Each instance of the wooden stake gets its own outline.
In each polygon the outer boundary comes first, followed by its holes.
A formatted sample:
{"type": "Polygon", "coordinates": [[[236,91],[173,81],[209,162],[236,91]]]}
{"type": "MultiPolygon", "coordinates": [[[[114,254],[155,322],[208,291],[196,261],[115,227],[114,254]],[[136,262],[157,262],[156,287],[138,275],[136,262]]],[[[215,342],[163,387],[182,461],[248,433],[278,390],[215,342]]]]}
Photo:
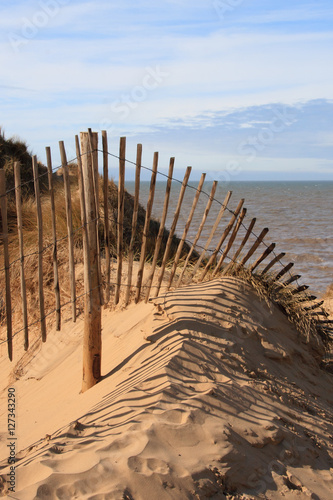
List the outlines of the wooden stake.
{"type": "Polygon", "coordinates": [[[303,309],[306,311],[310,311],[314,310],[318,308],[324,304],[324,300],[323,300],[318,303],[313,304],[312,306],[306,307],[303,309]]]}
{"type": "Polygon", "coordinates": [[[90,153],[92,158],[92,168],[93,178],[94,190],[95,208],[97,218],[99,215],[99,193],[98,172],[98,166],[96,163],[96,155],[95,155],[97,147],[96,142],[94,139],[94,135],[96,138],[96,133],[93,134],[92,129],[88,127],[88,133],[90,153]]]}
{"type": "Polygon", "coordinates": [[[202,189],[206,174],[204,172],[201,176],[197,190],[194,198],[189,216],[186,224],[180,241],[177,250],[169,278],[168,289],[171,287],[172,283],[177,267],[181,254],[184,243],[189,229],[191,224],[192,220],[202,189]]]}
{"type": "Polygon", "coordinates": [[[294,275],[289,278],[289,279],[284,282],[283,283],[284,286],[286,286],[290,284],[295,281],[296,281],[301,278],[301,275],[297,274],[299,275],[294,275]]]}
{"type": "Polygon", "coordinates": [[[309,296],[302,297],[297,299],[298,304],[299,303],[304,302],[312,302],[318,299],[317,298],[317,297],[313,295],[309,295],[309,296]]]}
{"type": "Polygon", "coordinates": [[[224,268],[221,274],[223,275],[227,274],[232,267],[236,265],[236,262],[238,257],[245,245],[252,232],[254,226],[257,218],[253,218],[242,241],[240,246],[235,253],[231,259],[229,264],[224,268]]]}
{"type": "Polygon", "coordinates": [[[275,243],[273,243],[268,247],[267,247],[263,253],[251,266],[249,270],[253,273],[254,270],[259,266],[261,262],[267,258],[267,256],[271,254],[275,247],[276,246],[275,243]]]}
{"type": "Polygon", "coordinates": [[[288,272],[294,265],[292,262],[288,264],[275,276],[274,280],[276,281],[278,280],[288,272]]]}
{"type": "Polygon", "coordinates": [[[39,186],[38,164],[37,160],[37,156],[33,156],[32,163],[33,167],[34,183],[36,203],[37,216],[38,238],[38,273],[39,295],[40,320],[41,324],[41,329],[42,341],[46,343],[46,327],[45,312],[44,301],[43,278],[43,226],[42,211],[39,186]]]}
{"type": "Polygon", "coordinates": [[[67,223],[68,244],[69,266],[70,289],[72,306],[72,321],[76,323],[76,293],[75,272],[74,249],[73,225],[72,218],[71,190],[70,187],[69,173],[66,153],[63,141],[59,141],[59,145],[62,165],[65,194],[66,217],[67,223]]]}
{"type": "Polygon", "coordinates": [[[106,286],[105,303],[107,304],[110,299],[110,277],[111,273],[110,258],[110,246],[109,223],[108,198],[109,187],[108,168],[108,147],[107,132],[102,130],[103,161],[103,180],[104,210],[104,237],[105,251],[106,273],[106,286]]]}
{"type": "Polygon", "coordinates": [[[97,240],[97,254],[98,264],[97,268],[98,274],[100,301],[102,306],[104,302],[102,281],[101,264],[100,251],[99,228],[99,184],[98,161],[98,133],[94,132],[94,134],[90,128],[88,130],[88,138],[92,164],[93,182],[94,189],[95,209],[96,214],[97,240]]]}
{"type": "Polygon", "coordinates": [[[86,296],[86,302],[88,302],[89,308],[90,314],[92,310],[91,292],[92,288],[91,281],[90,258],[89,257],[89,248],[88,231],[87,222],[86,205],[84,187],[83,172],[81,155],[79,139],[77,135],[75,137],[76,148],[76,152],[78,165],[78,184],[80,200],[81,217],[82,231],[83,245],[84,265],[84,288],[86,296]]]}
{"type": "Polygon", "coordinates": [[[2,169],[0,169],[0,203],[2,219],[2,233],[4,252],[5,278],[6,286],[5,284],[6,292],[6,308],[7,330],[7,339],[8,355],[11,362],[13,358],[12,333],[12,307],[11,302],[10,279],[9,247],[8,242],[8,232],[7,209],[6,184],[5,171],[2,169]]]}
{"type": "Polygon", "coordinates": [[[28,316],[26,286],[24,267],[24,257],[23,234],[22,211],[21,190],[21,186],[20,163],[15,161],[14,166],[15,188],[17,219],[18,235],[20,258],[21,265],[20,268],[21,294],[22,304],[23,328],[24,328],[24,348],[27,352],[29,345],[28,318],[28,316]]]}
{"type": "Polygon", "coordinates": [[[259,236],[257,238],[255,242],[241,261],[239,265],[239,267],[244,266],[245,264],[248,260],[255,252],[259,246],[262,242],[269,230],[268,228],[264,228],[261,232],[259,236]]]}
{"type": "MultiPolygon", "coordinates": [[[[328,318],[329,316],[327,312],[322,309],[321,311],[313,312],[307,315],[312,318],[317,318],[319,321],[319,317],[322,316],[325,318],[328,318]]],[[[305,311],[308,308],[304,308],[305,311]]]]}
{"type": "Polygon", "coordinates": [[[48,174],[48,181],[50,198],[51,208],[51,223],[52,227],[53,249],[53,266],[54,284],[54,288],[56,308],[56,330],[60,332],[61,326],[61,301],[60,294],[59,275],[58,270],[57,247],[56,220],[55,199],[54,197],[53,180],[52,164],[51,151],[50,147],[46,147],[46,151],[48,174]]]}
{"type": "Polygon", "coordinates": [[[122,280],[123,247],[123,230],[124,208],[124,193],[125,171],[126,145],[126,138],[122,136],[120,140],[119,157],[119,170],[118,193],[118,203],[117,226],[117,268],[116,287],[114,303],[118,304],[120,296],[120,291],[122,280]]]}
{"type": "Polygon", "coordinates": [[[295,295],[296,294],[300,293],[308,289],[310,287],[307,285],[301,285],[295,289],[291,291],[291,294],[295,295]]]}
{"type": "Polygon", "coordinates": [[[154,154],[152,174],[151,176],[150,191],[148,200],[147,205],[145,221],[143,232],[141,251],[140,258],[139,268],[137,276],[135,303],[137,303],[140,299],[140,295],[143,277],[144,266],[145,262],[146,254],[147,239],[149,232],[149,228],[152,209],[154,198],[155,189],[157,172],[158,164],[158,154],[156,151],[154,154]]]}
{"type": "Polygon", "coordinates": [[[180,286],[186,269],[191,256],[200,237],[208,216],[215,194],[218,182],[214,180],[212,187],[206,206],[200,225],[194,240],[183,267],[180,277],[179,277],[177,282],[176,287],[180,286]]]}
{"type": "Polygon", "coordinates": [[[169,257],[169,253],[171,248],[172,241],[176,228],[181,208],[187,185],[192,168],[191,167],[187,167],[185,175],[182,184],[174,217],[168,238],[162,262],[160,273],[158,278],[158,282],[155,293],[155,297],[157,297],[161,286],[165,270],[166,265],[169,257]]]}
{"type": "Polygon", "coordinates": [[[229,190],[220,208],[219,212],[212,229],[210,233],[209,237],[202,252],[191,273],[189,278],[192,279],[196,273],[199,268],[201,263],[204,258],[217,229],[218,226],[226,209],[226,208],[232,194],[231,190],[230,192],[229,190]]]}
{"type": "Polygon", "coordinates": [[[240,212],[244,202],[244,199],[241,199],[227,226],[226,227],[220,239],[205,268],[199,280],[200,282],[203,280],[211,266],[214,262],[219,251],[222,245],[233,226],[240,212]]]}
{"type": "Polygon", "coordinates": [[[165,225],[167,215],[171,189],[172,180],[174,165],[175,158],[170,158],[168,177],[164,202],[163,210],[158,235],[156,241],[155,248],[151,270],[147,282],[147,286],[145,300],[146,304],[148,301],[152,284],[155,271],[161,246],[165,225]]]}
{"type": "Polygon", "coordinates": [[[85,275],[90,272],[90,282],[85,284],[85,289],[90,288],[90,300],[88,295],[85,296],[84,330],[83,349],[83,370],[82,393],[93,386],[100,380],[101,374],[101,349],[102,345],[101,332],[101,298],[99,290],[100,286],[98,268],[99,264],[98,253],[98,231],[96,222],[97,218],[95,198],[95,192],[92,158],[90,154],[88,154],[91,149],[89,142],[89,134],[80,132],[82,155],[82,164],[83,184],[85,207],[85,212],[87,216],[87,224],[88,242],[87,255],[85,255],[85,275]]]}
{"type": "Polygon", "coordinates": [[[133,210],[132,221],[131,238],[129,247],[128,258],[128,278],[125,299],[125,306],[129,305],[132,280],[133,267],[134,253],[134,248],[135,240],[137,232],[137,223],[139,203],[140,177],[141,172],[142,150],[142,145],[138,143],[137,148],[136,164],[135,185],[135,189],[133,210]]]}
{"type": "Polygon", "coordinates": [[[217,265],[213,272],[212,277],[216,276],[222,265],[231,248],[238,233],[240,227],[246,215],[247,209],[243,208],[237,221],[236,225],[228,242],[224,251],[223,252],[217,265]]]}
{"type": "Polygon", "coordinates": [[[263,275],[267,273],[273,266],[285,256],[285,254],[286,253],[282,252],[273,259],[264,269],[261,273],[261,275],[263,275]]]}

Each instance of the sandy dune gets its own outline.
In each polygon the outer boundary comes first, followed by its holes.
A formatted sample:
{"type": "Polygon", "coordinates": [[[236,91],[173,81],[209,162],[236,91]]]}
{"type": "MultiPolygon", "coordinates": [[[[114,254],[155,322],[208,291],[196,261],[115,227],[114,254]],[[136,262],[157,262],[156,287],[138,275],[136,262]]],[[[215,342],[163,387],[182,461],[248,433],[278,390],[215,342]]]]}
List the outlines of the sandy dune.
{"type": "Polygon", "coordinates": [[[81,380],[82,318],[75,325],[68,323],[61,333],[54,332],[33,359],[26,353],[16,367],[19,380],[13,381],[13,366],[2,356],[0,368],[2,373],[0,454],[2,470],[2,496],[6,495],[7,454],[6,401],[8,383],[15,388],[18,402],[17,433],[16,492],[9,498],[24,499],[55,499],[134,500],[253,498],[279,499],[286,498],[330,500],[333,492],[333,448],[332,375],[320,369],[317,360],[322,347],[313,339],[307,345],[279,309],[261,300],[249,286],[236,279],[224,278],[170,292],[148,304],[131,305],[127,310],[115,312],[103,311],[103,381],[84,394],[80,394],[81,380]]]}

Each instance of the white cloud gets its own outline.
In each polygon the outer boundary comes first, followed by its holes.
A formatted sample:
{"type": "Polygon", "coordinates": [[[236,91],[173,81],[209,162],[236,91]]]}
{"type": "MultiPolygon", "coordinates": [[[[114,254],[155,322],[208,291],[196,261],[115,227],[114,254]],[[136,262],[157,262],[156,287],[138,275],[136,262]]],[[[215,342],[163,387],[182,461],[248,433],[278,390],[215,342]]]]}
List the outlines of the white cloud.
{"type": "Polygon", "coordinates": [[[299,7],[293,8],[277,9],[273,6],[272,10],[265,12],[247,16],[241,19],[248,24],[260,24],[283,23],[310,21],[328,19],[333,17],[333,10],[330,6],[326,7],[319,5],[319,1],[317,4],[304,4],[299,7]]]}
{"type": "MultiPolygon", "coordinates": [[[[191,135],[193,130],[202,131],[202,147],[210,150],[212,144],[205,134],[211,133],[216,145],[223,118],[225,130],[233,131],[228,144],[237,145],[239,130],[249,134],[267,125],[267,119],[256,115],[253,105],[264,106],[270,103],[294,103],[319,99],[333,99],[333,71],[331,61],[333,34],[327,23],[332,17],[332,8],[324,1],[313,4],[303,1],[292,8],[283,0],[278,9],[259,1],[242,2],[221,21],[214,10],[213,1],[166,0],[153,4],[147,0],[132,2],[62,0],[64,4],[31,38],[24,38],[24,43],[14,51],[7,36],[12,32],[21,36],[25,20],[35,21],[43,1],[12,2],[1,14],[0,65],[5,69],[0,78],[2,93],[2,124],[9,133],[18,134],[43,154],[44,145],[63,139],[73,140],[74,134],[89,126],[99,127],[103,123],[109,123],[114,134],[143,134],[150,142],[159,137],[164,142],[163,130],[177,145],[179,129],[189,146],[200,137],[191,135]],[[158,80],[157,85],[147,84],[147,68],[169,75],[158,80]],[[230,113],[245,108],[236,129],[230,113]]],[[[313,140],[318,155],[329,147],[330,135],[329,125],[327,120],[322,136],[313,140]]],[[[214,158],[221,156],[221,144],[214,151],[214,158]]],[[[303,146],[312,144],[303,134],[303,146]]],[[[229,151],[232,157],[236,151],[229,151]]]]}

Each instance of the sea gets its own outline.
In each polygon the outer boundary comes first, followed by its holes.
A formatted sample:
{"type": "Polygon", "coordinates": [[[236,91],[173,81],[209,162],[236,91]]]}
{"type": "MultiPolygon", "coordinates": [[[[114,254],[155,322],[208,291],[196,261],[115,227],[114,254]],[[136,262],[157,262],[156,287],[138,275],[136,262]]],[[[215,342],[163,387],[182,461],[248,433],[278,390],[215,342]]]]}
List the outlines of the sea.
{"type": "MultiPolygon", "coordinates": [[[[218,184],[213,203],[197,248],[199,252],[205,245],[228,191],[232,192],[228,207],[224,214],[214,238],[209,246],[209,251],[213,250],[232,215],[229,210],[234,211],[240,200],[243,198],[247,213],[242,226],[230,252],[231,257],[239,245],[252,219],[256,218],[252,236],[249,240],[248,245],[252,244],[264,228],[270,229],[264,240],[267,246],[273,242],[277,245],[274,251],[276,255],[282,252],[286,254],[282,260],[282,264],[295,263],[291,273],[302,275],[298,282],[309,286],[309,291],[318,297],[322,296],[333,283],[333,182],[299,181],[279,182],[238,181],[218,184]]],[[[212,182],[205,182],[198,203],[186,240],[190,242],[194,240],[204,212],[212,186],[212,182]]],[[[181,236],[189,215],[198,184],[198,182],[192,182],[187,186],[176,230],[177,236],[181,236]]],[[[161,219],[165,195],[166,181],[158,181],[156,184],[152,216],[161,219]]],[[[176,208],[181,187],[181,182],[173,181],[171,191],[166,227],[170,229],[176,208]]],[[[140,203],[146,208],[149,195],[150,182],[141,182],[140,191],[140,203]]],[[[126,189],[134,195],[134,182],[126,182],[126,189]]],[[[274,253],[265,260],[265,265],[274,258],[274,253]]],[[[279,270],[282,266],[277,264],[274,269],[279,270]]]]}

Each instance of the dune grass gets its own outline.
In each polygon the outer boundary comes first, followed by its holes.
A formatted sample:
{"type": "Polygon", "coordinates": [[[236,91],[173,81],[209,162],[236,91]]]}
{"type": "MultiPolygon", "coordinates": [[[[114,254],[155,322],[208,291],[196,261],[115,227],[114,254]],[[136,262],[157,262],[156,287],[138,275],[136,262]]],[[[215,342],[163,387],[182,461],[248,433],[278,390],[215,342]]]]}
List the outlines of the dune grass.
{"type": "Polygon", "coordinates": [[[291,283],[287,284],[280,280],[276,279],[276,271],[263,274],[260,271],[253,273],[246,267],[235,266],[230,268],[228,275],[234,276],[240,278],[249,283],[263,300],[273,302],[288,318],[294,325],[300,334],[303,340],[308,343],[312,339],[320,340],[325,354],[330,353],[333,347],[333,337],[332,328],[323,323],[329,316],[324,307],[320,306],[313,310],[309,308],[315,303],[312,295],[306,290],[298,292],[298,286],[291,283]]]}

